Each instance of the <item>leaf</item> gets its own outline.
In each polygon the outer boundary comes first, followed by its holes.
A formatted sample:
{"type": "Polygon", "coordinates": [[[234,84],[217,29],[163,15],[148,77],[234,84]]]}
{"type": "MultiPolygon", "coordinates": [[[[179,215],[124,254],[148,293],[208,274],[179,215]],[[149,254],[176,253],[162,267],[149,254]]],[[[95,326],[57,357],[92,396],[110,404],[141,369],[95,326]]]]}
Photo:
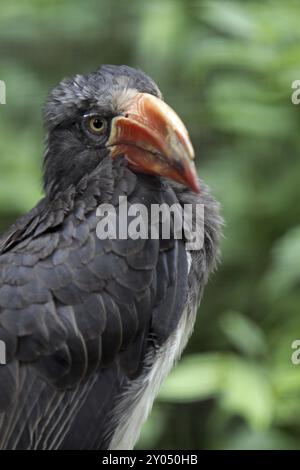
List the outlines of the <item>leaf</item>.
{"type": "Polygon", "coordinates": [[[254,357],[262,355],[266,353],[266,339],[262,330],[249,318],[238,312],[230,311],[222,315],[220,322],[222,330],[229,340],[231,344],[244,354],[254,357]]]}
{"type": "Polygon", "coordinates": [[[270,381],[266,372],[257,365],[243,360],[233,358],[227,365],[226,381],[224,385],[223,392],[220,405],[230,413],[242,416],[253,429],[267,429],[271,424],[273,412],[273,400],[270,381]]]}
{"type": "Polygon", "coordinates": [[[159,396],[160,400],[172,402],[190,402],[215,396],[222,408],[232,415],[238,415],[242,417],[255,429],[265,429],[271,424],[273,406],[271,386],[265,371],[258,365],[228,354],[200,354],[186,357],[169,377],[163,386],[159,396]]]}
{"type": "Polygon", "coordinates": [[[229,1],[223,2],[210,1],[204,3],[204,8],[202,13],[206,20],[211,23],[221,31],[241,38],[247,38],[253,36],[256,30],[257,26],[255,19],[249,12],[244,5],[229,1]]]}
{"type": "Polygon", "coordinates": [[[218,393],[220,391],[223,361],[222,356],[217,354],[213,355],[194,355],[188,356],[183,360],[178,365],[171,374],[163,386],[159,396],[161,400],[184,402],[188,402],[205,398],[218,393]]]}
{"type": "Polygon", "coordinates": [[[293,289],[298,288],[300,281],[300,226],[296,226],[288,231],[282,238],[277,241],[272,251],[272,264],[265,278],[264,286],[273,297],[279,297],[293,289]]]}

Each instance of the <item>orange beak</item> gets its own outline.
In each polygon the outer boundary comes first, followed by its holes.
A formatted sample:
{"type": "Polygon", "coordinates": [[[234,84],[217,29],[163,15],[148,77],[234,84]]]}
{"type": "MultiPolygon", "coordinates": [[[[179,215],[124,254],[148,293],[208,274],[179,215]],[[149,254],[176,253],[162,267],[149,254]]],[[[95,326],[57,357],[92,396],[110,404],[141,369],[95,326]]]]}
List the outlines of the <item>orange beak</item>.
{"type": "Polygon", "coordinates": [[[137,93],[131,100],[129,105],[123,114],[112,119],[111,132],[107,145],[111,150],[111,156],[114,158],[122,154],[128,161],[129,166],[133,171],[162,176],[176,181],[189,187],[196,193],[200,192],[196,169],[194,162],[194,151],[186,128],[176,113],[163,101],[147,93],[137,93]]]}

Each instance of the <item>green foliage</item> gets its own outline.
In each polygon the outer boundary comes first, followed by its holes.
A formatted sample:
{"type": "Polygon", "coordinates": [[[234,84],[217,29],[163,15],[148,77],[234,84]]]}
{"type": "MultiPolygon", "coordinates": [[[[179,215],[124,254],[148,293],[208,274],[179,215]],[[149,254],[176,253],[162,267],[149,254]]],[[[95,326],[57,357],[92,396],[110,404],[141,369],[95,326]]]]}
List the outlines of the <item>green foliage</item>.
{"type": "Polygon", "coordinates": [[[143,447],[172,448],[300,448],[300,368],[291,363],[291,343],[300,336],[300,209],[299,108],[291,103],[291,83],[300,77],[300,38],[299,25],[300,5],[298,1],[260,0],[207,1],[201,0],[155,0],[151,2],[106,0],[58,0],[54,1],[28,0],[21,2],[2,0],[0,24],[0,79],[7,83],[7,104],[0,107],[0,227],[5,228],[19,214],[30,208],[41,196],[40,181],[42,146],[41,107],[49,88],[64,76],[97,68],[100,63],[126,63],[142,68],[157,80],[167,101],[178,111],[190,130],[196,151],[199,172],[221,202],[226,223],[222,245],[222,262],[207,288],[194,334],[185,355],[164,386],[151,418],[146,425],[139,445],[143,447]]]}

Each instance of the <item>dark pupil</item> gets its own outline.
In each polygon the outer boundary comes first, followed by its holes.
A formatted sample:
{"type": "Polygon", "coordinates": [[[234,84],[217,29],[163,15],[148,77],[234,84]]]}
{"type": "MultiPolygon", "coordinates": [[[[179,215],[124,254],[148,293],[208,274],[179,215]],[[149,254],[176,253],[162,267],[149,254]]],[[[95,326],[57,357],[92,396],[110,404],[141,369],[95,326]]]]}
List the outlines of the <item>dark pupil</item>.
{"type": "Polygon", "coordinates": [[[100,119],[94,119],[93,122],[93,127],[96,129],[100,130],[103,126],[103,121],[100,119]]]}

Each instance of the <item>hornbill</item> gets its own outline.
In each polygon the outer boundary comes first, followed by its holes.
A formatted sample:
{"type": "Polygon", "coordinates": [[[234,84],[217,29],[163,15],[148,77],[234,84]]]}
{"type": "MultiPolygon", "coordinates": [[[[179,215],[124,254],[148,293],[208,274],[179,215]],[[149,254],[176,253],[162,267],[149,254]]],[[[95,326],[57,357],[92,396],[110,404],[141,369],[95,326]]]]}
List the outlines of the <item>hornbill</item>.
{"type": "Polygon", "coordinates": [[[0,239],[0,338],[6,348],[6,361],[0,368],[0,449],[132,449],[162,383],[184,348],[192,331],[204,286],[216,262],[221,222],[218,204],[203,181],[197,179],[193,158],[193,149],[185,127],[177,115],[164,101],[155,82],[142,72],[127,66],[104,65],[95,72],[62,80],[49,96],[45,108],[46,141],[44,163],[44,197],[35,208],[17,221],[0,239]],[[192,225],[195,230],[203,230],[203,244],[196,250],[187,250],[186,239],[175,236],[174,223],[169,239],[160,234],[156,237],[98,237],[97,232],[97,208],[103,204],[112,204],[120,218],[120,196],[126,197],[128,205],[143,204],[150,210],[153,204],[204,205],[204,219],[200,225],[193,212],[192,225]]]}

